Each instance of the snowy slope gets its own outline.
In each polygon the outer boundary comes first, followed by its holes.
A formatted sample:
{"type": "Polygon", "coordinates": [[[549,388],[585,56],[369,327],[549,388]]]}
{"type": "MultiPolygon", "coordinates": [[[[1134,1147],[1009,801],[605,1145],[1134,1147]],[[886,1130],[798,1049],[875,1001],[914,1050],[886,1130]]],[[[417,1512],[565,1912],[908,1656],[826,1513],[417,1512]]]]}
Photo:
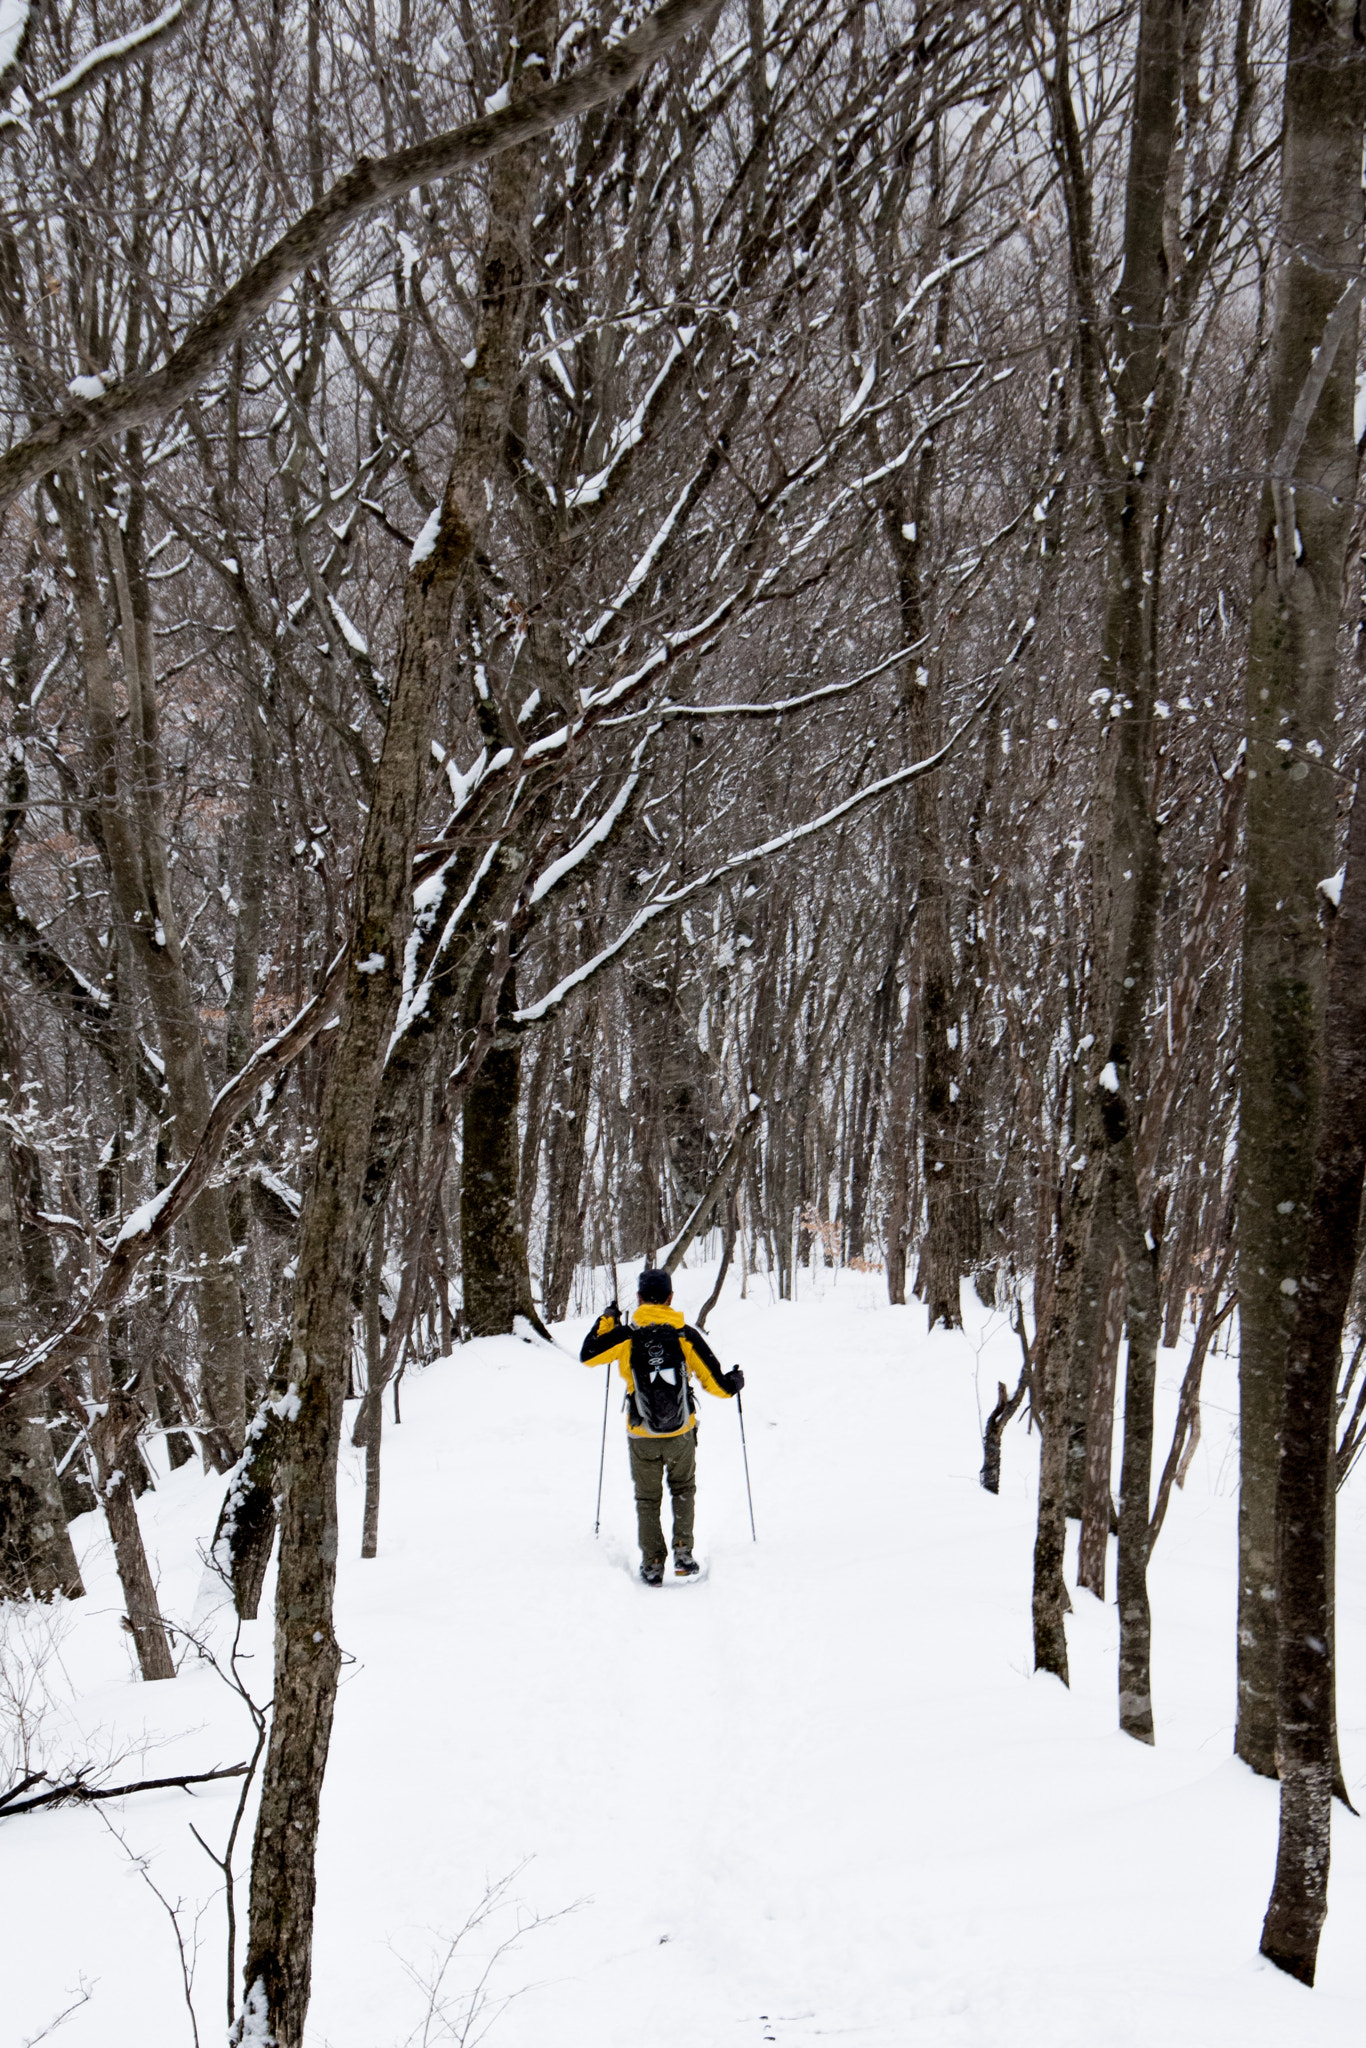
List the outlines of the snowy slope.
{"type": "MultiPolygon", "coordinates": [[[[735,1408],[702,1398],[698,1530],[708,1580],[651,1592],[634,1581],[633,1509],[614,1397],[601,1541],[591,1535],[604,1381],[568,1356],[508,1339],[475,1344],[404,1385],[404,1425],[387,1430],[380,1558],[359,1561],[360,1462],[345,1452],[339,1634],[349,1653],[325,1797],[311,2039],[321,2048],[392,2048],[421,2036],[435,1958],[502,1877],[503,1899],[457,1950],[443,1987],[457,2005],[502,1942],[486,1981],[495,2048],[734,2048],[846,2038],[871,2048],[1216,2048],[1355,2048],[1366,2020],[1366,1821],[1336,1820],[1330,1917],[1313,1994],[1259,1963],[1255,1950],[1274,1857],[1277,1794],[1231,1760],[1235,1478],[1233,1364],[1211,1362],[1200,1452],[1158,1544],[1153,1576],[1159,1747],[1150,1753],[1114,1733],[1115,1612],[1082,1595],[1070,1625],[1074,1690],[1030,1675],[1029,1584],[1036,1446],[1018,1421],[1007,1435],[1001,1499],[979,1490],[979,1415],[1019,1357],[1003,1318],[976,1310],[968,1334],[923,1336],[923,1309],[886,1309],[879,1278],[840,1275],[794,1305],[728,1296],[710,1331],[723,1362],[742,1361],[759,1543],[750,1543],[735,1408]]],[[[97,1813],[65,1812],[0,1825],[0,1903],[7,1949],[0,2048],[37,2032],[83,1975],[94,1991],[60,2036],[72,2048],[164,2048],[191,2039],[167,1916],[97,1813]]],[[[147,1775],[245,1755],[246,1720],[212,1672],[187,1666],[173,1686],[133,1683],[106,1546],[90,1517],[78,1529],[91,1597],[74,1610],[64,1652],[83,1725],[111,1750],[148,1731],[147,1775]]],[[[204,1906],[196,1995],[204,2042],[222,2038],[222,1928],[212,1869],[186,1825],[221,1840],[234,1793],[147,1795],[107,1813],[169,1901],[204,1906]]],[[[1343,1746],[1349,1782],[1366,1791],[1366,1492],[1343,1500],[1340,1573],[1343,1746]]],[[[218,1488],[187,1469],[141,1503],[168,1614],[191,1615],[218,1488]]],[[[268,1689],[269,1628],[247,1630],[259,1691],[268,1689]]],[[[1169,1429],[1180,1360],[1166,1355],[1159,1432],[1169,1429]]],[[[681,1305],[700,1302],[710,1275],[682,1275],[681,1305]]]]}

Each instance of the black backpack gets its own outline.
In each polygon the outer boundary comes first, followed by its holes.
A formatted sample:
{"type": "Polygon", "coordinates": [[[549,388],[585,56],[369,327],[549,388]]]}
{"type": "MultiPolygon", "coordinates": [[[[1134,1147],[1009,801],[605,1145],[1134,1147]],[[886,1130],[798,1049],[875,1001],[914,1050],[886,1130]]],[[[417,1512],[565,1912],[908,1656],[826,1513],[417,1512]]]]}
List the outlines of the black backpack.
{"type": "Polygon", "coordinates": [[[694,1410],[678,1329],[666,1324],[651,1324],[632,1330],[630,1359],[634,1390],[630,1403],[632,1424],[653,1436],[667,1436],[682,1432],[694,1410]]]}

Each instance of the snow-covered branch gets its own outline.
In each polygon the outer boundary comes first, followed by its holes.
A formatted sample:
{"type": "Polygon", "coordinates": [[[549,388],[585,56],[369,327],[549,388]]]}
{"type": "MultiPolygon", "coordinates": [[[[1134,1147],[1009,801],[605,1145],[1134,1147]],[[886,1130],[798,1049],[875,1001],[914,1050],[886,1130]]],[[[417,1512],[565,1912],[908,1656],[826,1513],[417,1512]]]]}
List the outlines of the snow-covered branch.
{"type": "Polygon", "coordinates": [[[934,772],[950,757],[962,738],[986,710],[1000,689],[1000,675],[937,752],[875,781],[818,816],[728,858],[693,879],[655,897],[634,915],[615,939],[534,1002],[515,1011],[512,1022],[520,1028],[543,1022],[575,991],[622,954],[647,927],[717,885],[728,876],[772,858],[847,821],[891,791],[934,772]]]}
{"type": "MultiPolygon", "coordinates": [[[[171,0],[153,19],[122,36],[105,41],[90,51],[50,86],[31,96],[26,109],[0,116],[0,136],[27,126],[36,116],[63,110],[112,74],[151,56],[158,48],[175,38],[199,13],[204,0],[171,0]]],[[[0,17],[0,67],[5,64],[6,23],[0,17]]]]}
{"type": "Polygon", "coordinates": [[[41,1390],[86,1355],[106,1327],[110,1314],[126,1293],[143,1261],[180,1221],[215,1173],[234,1125],[262,1085],[293,1062],[332,1020],[346,986],[350,949],[343,949],[334,957],[321,988],[281,1032],[261,1046],[215,1098],[207,1122],[193,1153],[163,1190],[138,1207],[122,1224],[105,1264],[88,1295],[60,1330],[0,1365],[0,1413],[19,1397],[41,1390]]]}
{"type": "Polygon", "coordinates": [[[656,58],[714,13],[718,0],[666,0],[663,6],[573,78],[528,91],[517,104],[378,159],[361,158],[324,196],[296,220],[276,242],[198,321],[164,365],[146,375],[93,396],[78,396],[70,409],[50,416],[0,459],[0,505],[8,504],[29,485],[108,436],[154,423],[194,394],[212,368],[285,290],[353,225],[420,186],[473,168],[628,90],[656,58]]]}

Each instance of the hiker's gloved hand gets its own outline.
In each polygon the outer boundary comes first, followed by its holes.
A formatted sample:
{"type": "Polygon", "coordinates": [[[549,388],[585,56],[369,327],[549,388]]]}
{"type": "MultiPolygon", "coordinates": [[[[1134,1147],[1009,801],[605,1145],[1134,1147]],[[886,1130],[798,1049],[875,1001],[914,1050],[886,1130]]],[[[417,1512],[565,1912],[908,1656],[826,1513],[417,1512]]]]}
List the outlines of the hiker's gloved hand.
{"type": "Polygon", "coordinates": [[[614,1299],[608,1303],[604,1313],[606,1318],[610,1319],[613,1323],[618,1323],[622,1320],[618,1301],[614,1299]]]}
{"type": "Polygon", "coordinates": [[[721,1376],[720,1384],[728,1395],[733,1396],[738,1395],[745,1383],[745,1378],[741,1368],[737,1366],[729,1372],[721,1376]]]}

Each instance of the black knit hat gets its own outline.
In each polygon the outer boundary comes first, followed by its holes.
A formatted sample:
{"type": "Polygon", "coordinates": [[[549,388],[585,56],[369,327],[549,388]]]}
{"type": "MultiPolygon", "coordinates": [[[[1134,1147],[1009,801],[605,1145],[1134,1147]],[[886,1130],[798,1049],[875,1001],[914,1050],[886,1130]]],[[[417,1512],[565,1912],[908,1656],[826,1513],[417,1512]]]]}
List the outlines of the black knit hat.
{"type": "Polygon", "coordinates": [[[640,1274],[638,1284],[638,1295],[641,1302],[646,1304],[663,1305],[669,1302],[673,1293],[672,1276],[664,1269],[646,1268],[640,1274]]]}

